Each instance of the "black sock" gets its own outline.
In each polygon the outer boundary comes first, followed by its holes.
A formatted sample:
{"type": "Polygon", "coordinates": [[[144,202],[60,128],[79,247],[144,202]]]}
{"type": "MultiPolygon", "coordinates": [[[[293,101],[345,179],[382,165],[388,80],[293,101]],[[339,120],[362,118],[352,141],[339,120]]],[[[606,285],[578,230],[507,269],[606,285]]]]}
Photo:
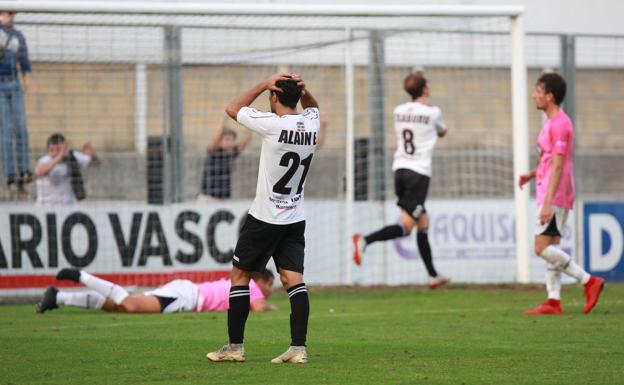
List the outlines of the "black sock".
{"type": "Polygon", "coordinates": [[[371,244],[371,243],[379,241],[383,241],[393,239],[407,235],[403,226],[394,224],[396,225],[390,225],[383,228],[379,230],[364,237],[367,244],[371,244]]]}
{"type": "Polygon", "coordinates": [[[437,277],[437,273],[433,265],[431,250],[430,245],[428,239],[428,235],[427,231],[417,231],[417,243],[420,254],[423,262],[428,272],[429,276],[433,277],[437,277]]]}
{"type": "Polygon", "coordinates": [[[291,307],[290,321],[291,335],[291,346],[305,346],[306,340],[308,322],[309,312],[309,302],[307,289],[304,283],[293,286],[287,290],[289,296],[291,307]]]}
{"type": "Polygon", "coordinates": [[[230,344],[242,344],[243,342],[245,324],[248,317],[250,306],[250,296],[249,285],[243,286],[232,286],[230,290],[229,297],[228,322],[228,332],[230,344]]]}

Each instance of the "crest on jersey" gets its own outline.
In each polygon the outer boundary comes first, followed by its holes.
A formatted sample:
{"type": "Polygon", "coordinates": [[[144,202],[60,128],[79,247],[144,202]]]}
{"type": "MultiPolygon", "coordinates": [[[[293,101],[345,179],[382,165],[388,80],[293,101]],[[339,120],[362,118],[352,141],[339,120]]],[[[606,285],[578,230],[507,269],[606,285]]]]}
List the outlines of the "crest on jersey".
{"type": "Polygon", "coordinates": [[[299,121],[296,123],[296,127],[297,131],[301,132],[305,132],[305,124],[303,122],[299,121]]]}

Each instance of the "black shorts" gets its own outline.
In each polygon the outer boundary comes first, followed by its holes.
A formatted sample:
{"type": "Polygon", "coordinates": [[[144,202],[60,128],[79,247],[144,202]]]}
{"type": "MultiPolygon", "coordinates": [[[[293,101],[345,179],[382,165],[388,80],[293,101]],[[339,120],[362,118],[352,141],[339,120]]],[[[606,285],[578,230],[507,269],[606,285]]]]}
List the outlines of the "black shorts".
{"type": "Polygon", "coordinates": [[[233,265],[241,270],[253,272],[262,272],[272,256],[277,268],[303,273],[304,268],[305,230],[305,221],[282,225],[271,224],[259,220],[248,214],[246,219],[241,229],[240,235],[234,251],[233,265]]]}
{"type": "Polygon", "coordinates": [[[394,172],[395,184],[395,192],[398,198],[397,205],[409,214],[417,221],[421,215],[426,212],[424,205],[427,196],[430,178],[430,177],[423,175],[407,169],[399,169],[394,172]]]}

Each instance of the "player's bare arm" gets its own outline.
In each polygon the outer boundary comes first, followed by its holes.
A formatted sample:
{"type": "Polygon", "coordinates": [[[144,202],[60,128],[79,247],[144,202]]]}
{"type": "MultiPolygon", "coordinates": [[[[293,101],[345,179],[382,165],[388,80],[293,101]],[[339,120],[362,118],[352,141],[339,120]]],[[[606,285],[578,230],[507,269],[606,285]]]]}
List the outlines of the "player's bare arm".
{"type": "Polygon", "coordinates": [[[536,170],[534,169],[529,172],[529,173],[521,175],[520,176],[518,181],[518,185],[520,189],[522,189],[524,185],[534,179],[536,175],[536,170]]]}
{"type": "Polygon", "coordinates": [[[541,224],[544,224],[550,221],[553,215],[552,202],[555,192],[556,192],[561,179],[562,171],[563,173],[564,155],[554,155],[552,159],[552,170],[549,179],[548,190],[543,203],[539,216],[541,224]]]}
{"type": "Polygon", "coordinates": [[[277,92],[281,92],[280,88],[276,86],[276,82],[283,80],[287,80],[292,79],[290,75],[283,73],[278,73],[273,75],[272,75],[267,79],[259,83],[250,89],[242,93],[229,103],[225,110],[226,114],[235,120],[241,108],[246,107],[252,104],[254,100],[266,90],[277,92]]]}
{"type": "Polygon", "coordinates": [[[250,310],[256,312],[265,312],[278,310],[276,306],[268,303],[265,299],[261,299],[263,300],[258,300],[250,302],[250,310]]]}
{"type": "Polygon", "coordinates": [[[306,87],[306,84],[299,74],[291,74],[291,78],[296,81],[298,85],[302,88],[302,95],[300,100],[301,104],[304,109],[309,108],[317,108],[319,107],[318,103],[306,87]]]}

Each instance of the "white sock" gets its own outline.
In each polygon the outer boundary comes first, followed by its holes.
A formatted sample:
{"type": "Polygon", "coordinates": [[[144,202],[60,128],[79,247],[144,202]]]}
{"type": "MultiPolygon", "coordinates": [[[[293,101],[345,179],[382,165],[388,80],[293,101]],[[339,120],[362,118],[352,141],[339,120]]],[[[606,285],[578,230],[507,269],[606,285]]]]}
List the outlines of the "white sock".
{"type": "Polygon", "coordinates": [[[561,273],[552,263],[547,263],[546,282],[546,287],[548,295],[548,299],[560,300],[561,278],[561,273]]]}
{"type": "Polygon", "coordinates": [[[549,262],[560,268],[563,272],[579,281],[580,283],[585,284],[589,281],[590,275],[575,262],[569,254],[565,253],[558,245],[550,245],[543,250],[541,256],[549,262]]]}
{"type": "Polygon", "coordinates": [[[106,297],[94,291],[84,292],[64,292],[58,291],[56,299],[58,305],[65,305],[86,308],[101,309],[106,301],[106,297]]]}
{"type": "Polygon", "coordinates": [[[577,279],[581,284],[585,285],[590,279],[590,275],[574,261],[570,259],[570,262],[566,268],[564,269],[564,273],[568,274],[568,275],[577,279]]]}
{"type": "Polygon", "coordinates": [[[84,271],[80,271],[80,282],[107,298],[109,298],[119,306],[123,301],[129,295],[127,291],[120,286],[113,283],[96,277],[84,271]]]}

